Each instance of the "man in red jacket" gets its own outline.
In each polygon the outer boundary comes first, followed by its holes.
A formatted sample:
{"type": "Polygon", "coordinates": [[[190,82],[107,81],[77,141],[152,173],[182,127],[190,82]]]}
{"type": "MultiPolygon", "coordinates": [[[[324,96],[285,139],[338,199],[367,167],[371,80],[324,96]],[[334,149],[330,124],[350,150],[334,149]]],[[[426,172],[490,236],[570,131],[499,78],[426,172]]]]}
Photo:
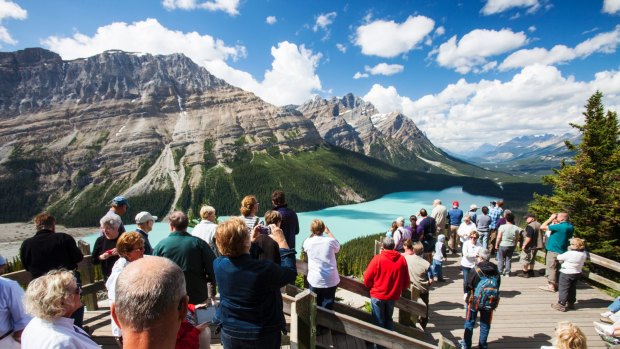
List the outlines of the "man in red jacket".
{"type": "Polygon", "coordinates": [[[364,274],[364,285],[370,290],[372,314],[375,324],[386,329],[393,330],[393,322],[392,318],[395,301],[399,299],[403,289],[408,288],[410,284],[410,280],[406,261],[398,252],[394,250],[395,243],[392,237],[384,237],[382,244],[382,251],[371,260],[364,274]]]}

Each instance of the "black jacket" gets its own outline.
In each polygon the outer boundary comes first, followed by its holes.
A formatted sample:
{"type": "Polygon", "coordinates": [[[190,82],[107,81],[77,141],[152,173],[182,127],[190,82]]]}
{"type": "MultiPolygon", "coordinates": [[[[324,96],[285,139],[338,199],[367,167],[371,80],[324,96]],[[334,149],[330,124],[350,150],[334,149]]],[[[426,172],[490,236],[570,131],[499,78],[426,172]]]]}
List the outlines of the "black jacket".
{"type": "Polygon", "coordinates": [[[20,257],[25,269],[31,272],[34,279],[45,274],[50,270],[63,268],[69,270],[75,270],[79,262],[83,260],[83,255],[79,249],[73,237],[64,233],[56,233],[50,230],[40,230],[32,237],[25,240],[20,247],[20,257]]]}
{"type": "MultiPolygon", "coordinates": [[[[468,272],[466,285],[467,297],[467,302],[469,302],[469,299],[473,294],[477,286],[480,281],[480,277],[476,271],[476,266],[468,272]]],[[[498,289],[501,284],[501,279],[497,266],[493,263],[488,261],[484,261],[477,264],[477,266],[483,274],[489,277],[493,276],[497,277],[498,281],[498,289]]]]}

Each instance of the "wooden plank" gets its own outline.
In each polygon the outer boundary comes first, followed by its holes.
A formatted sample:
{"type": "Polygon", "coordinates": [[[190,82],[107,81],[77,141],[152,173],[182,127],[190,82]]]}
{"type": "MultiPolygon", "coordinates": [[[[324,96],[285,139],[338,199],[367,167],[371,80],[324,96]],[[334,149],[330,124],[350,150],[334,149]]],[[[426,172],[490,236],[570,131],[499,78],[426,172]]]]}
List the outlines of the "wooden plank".
{"type": "MultiPolygon", "coordinates": [[[[364,321],[369,323],[373,323],[372,315],[366,312],[340,303],[334,303],[334,311],[345,315],[353,317],[361,321],[364,321]]],[[[420,329],[403,325],[397,322],[394,322],[394,330],[399,333],[407,336],[419,339],[425,339],[425,333],[420,329]]],[[[321,316],[322,313],[320,313],[316,316],[321,316]]]]}
{"type": "Polygon", "coordinates": [[[291,349],[314,349],[316,345],[316,295],[309,290],[306,290],[295,296],[294,301],[291,305],[291,329],[290,333],[291,349]]]}
{"type": "Polygon", "coordinates": [[[617,291],[620,291],[620,284],[603,277],[595,273],[587,271],[583,271],[582,276],[601,284],[611,288],[617,291]]]}
{"type": "Polygon", "coordinates": [[[602,266],[609,269],[614,271],[620,273],[620,263],[617,262],[603,257],[595,254],[589,254],[590,260],[591,262],[597,265],[602,266]]]}
{"type": "MultiPolygon", "coordinates": [[[[620,263],[614,261],[594,254],[589,254],[590,259],[590,263],[607,268],[611,270],[616,272],[620,272],[620,263]]],[[[583,271],[582,276],[583,277],[601,284],[611,288],[617,291],[620,291],[620,284],[606,278],[595,273],[583,271]]],[[[541,251],[538,251],[538,256],[545,257],[545,253],[541,251]]]]}

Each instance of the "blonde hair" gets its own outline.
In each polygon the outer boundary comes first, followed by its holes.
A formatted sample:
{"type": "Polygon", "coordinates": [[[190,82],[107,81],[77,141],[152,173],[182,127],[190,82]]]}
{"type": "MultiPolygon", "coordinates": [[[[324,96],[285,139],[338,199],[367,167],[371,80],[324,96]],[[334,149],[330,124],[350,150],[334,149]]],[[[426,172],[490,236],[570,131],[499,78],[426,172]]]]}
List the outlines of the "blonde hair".
{"type": "Polygon", "coordinates": [[[226,221],[219,224],[216,231],[216,245],[220,253],[221,254],[228,257],[236,257],[246,252],[245,251],[247,242],[250,239],[248,229],[243,219],[239,217],[234,217],[226,221]]]}
{"type": "Polygon", "coordinates": [[[478,231],[474,230],[472,230],[469,234],[468,236],[470,237],[475,236],[477,238],[479,238],[480,235],[478,231]]]}
{"type": "Polygon", "coordinates": [[[136,248],[140,247],[144,247],[144,240],[138,232],[132,231],[121,234],[117,241],[116,247],[117,251],[120,256],[125,257],[129,253],[136,248]]]}
{"type": "Polygon", "coordinates": [[[253,195],[246,195],[241,202],[240,213],[245,217],[249,216],[251,214],[252,210],[258,202],[255,196],[253,195]]]}
{"type": "Polygon", "coordinates": [[[325,230],[325,225],[323,221],[318,219],[314,219],[311,223],[310,228],[311,233],[315,235],[321,235],[325,230]]]}
{"type": "Polygon", "coordinates": [[[269,225],[270,224],[276,224],[276,225],[282,222],[282,217],[280,213],[278,211],[274,210],[270,210],[266,212],[265,213],[264,217],[265,219],[265,223],[269,225]]]}
{"type": "Polygon", "coordinates": [[[201,218],[202,219],[204,220],[211,215],[215,215],[215,208],[211,206],[207,205],[203,205],[205,206],[202,206],[199,213],[201,218]]]}
{"type": "Polygon", "coordinates": [[[572,249],[579,251],[581,251],[585,250],[585,242],[583,239],[579,238],[573,238],[569,240],[571,245],[575,248],[572,249]]]}
{"type": "Polygon", "coordinates": [[[587,349],[587,339],[581,329],[574,324],[566,321],[558,323],[556,329],[555,333],[556,337],[555,342],[555,347],[558,349],[587,349]]]}
{"type": "Polygon", "coordinates": [[[69,298],[73,296],[77,290],[76,279],[72,273],[63,269],[58,270],[52,270],[46,274],[30,282],[25,293],[24,304],[26,311],[33,316],[46,320],[53,320],[64,316],[68,309],[67,308],[69,298]]]}

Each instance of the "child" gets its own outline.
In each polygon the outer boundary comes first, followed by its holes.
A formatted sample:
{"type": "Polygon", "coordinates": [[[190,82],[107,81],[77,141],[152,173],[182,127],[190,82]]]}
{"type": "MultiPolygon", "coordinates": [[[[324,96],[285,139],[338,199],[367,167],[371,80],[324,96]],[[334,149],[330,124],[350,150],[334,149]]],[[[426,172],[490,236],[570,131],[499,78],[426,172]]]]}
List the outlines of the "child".
{"type": "Polygon", "coordinates": [[[577,326],[570,322],[564,322],[558,323],[555,333],[555,346],[542,346],[541,349],[587,349],[587,339],[583,332],[577,326]]]}
{"type": "Polygon", "coordinates": [[[434,277],[434,281],[444,282],[442,271],[442,263],[446,260],[447,250],[445,244],[445,234],[440,234],[435,245],[435,252],[433,256],[432,265],[432,270],[434,277]]]}
{"type": "Polygon", "coordinates": [[[566,252],[557,256],[558,262],[562,263],[560,271],[559,284],[559,300],[557,304],[552,304],[551,307],[559,311],[565,312],[568,309],[574,309],[574,305],[576,301],[576,284],[580,277],[584,263],[587,257],[585,251],[585,241],[579,238],[572,238],[570,241],[569,251],[566,252]]]}

